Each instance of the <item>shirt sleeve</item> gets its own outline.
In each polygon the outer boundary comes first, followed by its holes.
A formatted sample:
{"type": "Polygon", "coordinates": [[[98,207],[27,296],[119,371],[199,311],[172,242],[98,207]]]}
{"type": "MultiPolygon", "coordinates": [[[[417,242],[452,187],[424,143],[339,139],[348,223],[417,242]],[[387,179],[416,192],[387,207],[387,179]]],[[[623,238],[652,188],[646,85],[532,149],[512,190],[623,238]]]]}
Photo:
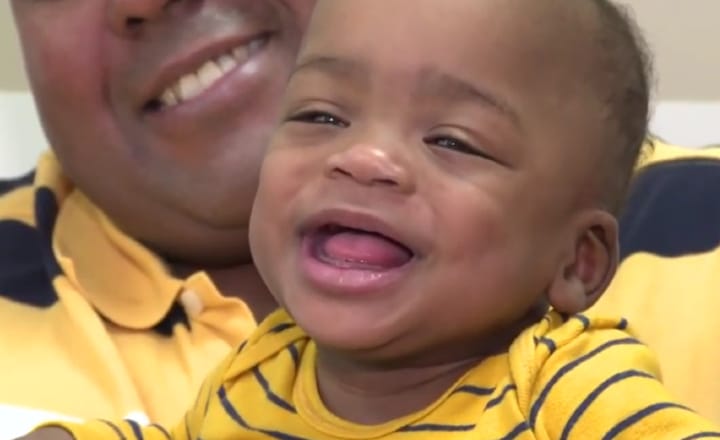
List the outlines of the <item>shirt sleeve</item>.
{"type": "Polygon", "coordinates": [[[632,440],[644,438],[676,440],[720,437],[720,428],[677,401],[666,389],[660,379],[660,372],[655,358],[648,348],[622,330],[587,331],[567,343],[557,347],[540,368],[531,395],[528,412],[528,428],[538,433],[538,437],[565,440],[601,439],[606,440],[632,440]]]}

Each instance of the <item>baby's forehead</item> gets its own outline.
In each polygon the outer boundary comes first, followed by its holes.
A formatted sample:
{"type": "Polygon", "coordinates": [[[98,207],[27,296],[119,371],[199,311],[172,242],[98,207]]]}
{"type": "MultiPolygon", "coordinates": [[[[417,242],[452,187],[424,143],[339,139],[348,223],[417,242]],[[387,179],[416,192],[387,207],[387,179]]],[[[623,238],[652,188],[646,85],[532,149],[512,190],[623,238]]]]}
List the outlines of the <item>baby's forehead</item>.
{"type": "Polygon", "coordinates": [[[318,4],[301,52],[299,62],[306,56],[329,55],[359,60],[376,69],[386,70],[392,68],[415,71],[434,63],[442,70],[472,80],[488,82],[505,79],[509,82],[530,84],[556,94],[571,94],[573,87],[593,70],[589,66],[593,50],[588,45],[588,14],[580,8],[569,7],[578,0],[455,0],[444,2],[432,0],[321,0],[318,4]]]}
{"type": "MultiPolygon", "coordinates": [[[[305,45],[331,45],[341,50],[352,41],[361,42],[367,51],[394,48],[399,53],[410,48],[436,43],[446,51],[468,52],[474,47],[493,46],[498,54],[505,54],[505,61],[514,58],[535,58],[543,52],[583,46],[592,39],[592,31],[597,25],[597,19],[589,1],[567,0],[456,0],[440,2],[433,0],[320,0],[317,5],[307,33],[305,45]]],[[[578,52],[587,52],[592,50],[584,46],[578,52]]]]}
{"type": "Polygon", "coordinates": [[[398,82],[417,77],[429,64],[439,70],[484,86],[505,88],[509,94],[520,95],[518,101],[534,99],[537,91],[542,90],[547,99],[588,95],[583,80],[593,73],[593,27],[597,27],[597,20],[591,8],[570,5],[581,3],[587,5],[590,0],[455,0],[444,2],[433,0],[321,0],[318,4],[298,61],[301,65],[307,58],[320,56],[349,59],[373,72],[403,71],[404,75],[382,76],[383,80],[398,82]]]}

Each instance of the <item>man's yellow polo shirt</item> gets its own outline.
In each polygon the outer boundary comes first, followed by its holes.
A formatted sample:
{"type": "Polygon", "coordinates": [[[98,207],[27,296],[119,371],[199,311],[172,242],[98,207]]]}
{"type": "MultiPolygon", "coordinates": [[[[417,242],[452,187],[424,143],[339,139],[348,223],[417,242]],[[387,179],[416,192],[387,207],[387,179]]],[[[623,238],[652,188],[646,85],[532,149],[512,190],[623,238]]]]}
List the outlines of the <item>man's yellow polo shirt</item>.
{"type": "Polygon", "coordinates": [[[15,181],[0,183],[0,419],[4,409],[45,410],[58,414],[86,418],[122,418],[131,414],[160,423],[173,424],[190,405],[207,373],[254,330],[256,324],[250,311],[242,301],[222,296],[205,273],[197,273],[186,279],[174,279],[159,259],[137,242],[124,235],[86,197],[64,178],[58,163],[52,154],[45,154],[33,174],[15,181]]]}
{"type": "Polygon", "coordinates": [[[592,311],[600,314],[619,313],[628,318],[640,338],[658,354],[665,383],[682,401],[720,424],[720,148],[690,150],[655,141],[654,147],[640,164],[620,228],[622,262],[617,276],[609,290],[592,311]]]}

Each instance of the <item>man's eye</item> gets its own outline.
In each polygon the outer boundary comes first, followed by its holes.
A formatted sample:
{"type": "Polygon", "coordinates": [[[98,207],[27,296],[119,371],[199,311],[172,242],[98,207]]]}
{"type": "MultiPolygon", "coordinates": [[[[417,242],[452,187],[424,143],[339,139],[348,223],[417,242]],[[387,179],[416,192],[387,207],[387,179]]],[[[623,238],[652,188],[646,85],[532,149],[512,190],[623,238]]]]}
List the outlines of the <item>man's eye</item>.
{"type": "Polygon", "coordinates": [[[491,160],[495,160],[495,159],[477,148],[464,141],[462,141],[454,137],[446,136],[432,136],[424,139],[425,143],[447,149],[453,150],[461,153],[473,155],[485,158],[491,160]]]}
{"type": "Polygon", "coordinates": [[[350,123],[330,113],[321,111],[305,111],[291,116],[287,121],[314,124],[323,124],[334,125],[340,127],[348,127],[350,123]]]}

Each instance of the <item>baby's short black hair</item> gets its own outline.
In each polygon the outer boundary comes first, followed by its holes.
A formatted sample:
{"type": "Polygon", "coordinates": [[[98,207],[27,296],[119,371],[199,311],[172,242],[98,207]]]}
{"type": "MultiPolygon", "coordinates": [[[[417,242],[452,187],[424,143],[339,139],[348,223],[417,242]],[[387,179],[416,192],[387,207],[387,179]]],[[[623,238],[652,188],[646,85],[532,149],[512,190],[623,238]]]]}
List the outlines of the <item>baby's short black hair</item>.
{"type": "Polygon", "coordinates": [[[607,208],[614,213],[618,213],[623,206],[631,179],[643,145],[648,137],[652,75],[652,59],[646,43],[634,19],[628,9],[610,0],[590,0],[595,4],[600,22],[594,40],[598,44],[597,75],[595,86],[599,87],[607,105],[607,116],[612,128],[605,140],[608,161],[602,166],[605,171],[601,183],[607,208]]]}

